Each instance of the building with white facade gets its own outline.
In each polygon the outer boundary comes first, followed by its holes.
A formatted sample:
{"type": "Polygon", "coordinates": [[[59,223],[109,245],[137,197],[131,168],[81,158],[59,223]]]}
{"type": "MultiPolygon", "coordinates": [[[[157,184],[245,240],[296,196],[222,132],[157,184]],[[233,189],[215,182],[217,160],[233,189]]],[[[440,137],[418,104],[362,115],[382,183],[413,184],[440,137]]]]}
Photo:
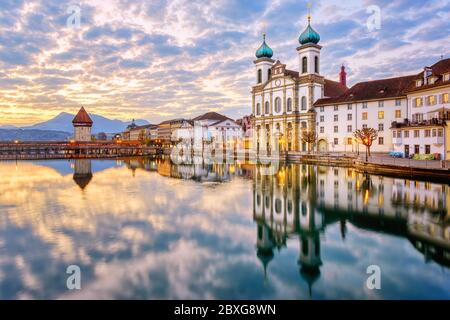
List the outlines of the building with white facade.
{"type": "Polygon", "coordinates": [[[378,130],[378,138],[372,145],[371,151],[386,153],[392,151],[398,152],[407,157],[417,154],[435,154],[435,159],[449,159],[449,128],[446,122],[450,119],[449,104],[450,82],[450,58],[438,62],[431,67],[426,67],[423,72],[415,75],[357,83],[340,96],[335,98],[321,99],[315,103],[316,121],[318,136],[318,152],[325,152],[333,151],[342,152],[356,152],[360,147],[353,135],[354,131],[366,127],[378,130]]]}
{"type": "Polygon", "coordinates": [[[213,112],[209,112],[189,120],[184,120],[178,128],[174,130],[172,136],[174,141],[183,141],[184,143],[188,142],[196,150],[203,150],[207,144],[215,149],[234,147],[240,143],[243,137],[243,132],[242,127],[233,120],[223,115],[213,112]]]}
{"type": "Polygon", "coordinates": [[[286,65],[272,59],[274,51],[267,45],[265,34],[261,47],[256,51],[255,70],[256,85],[252,87],[252,96],[253,136],[252,147],[256,152],[273,150],[306,152],[311,149],[324,153],[331,152],[358,152],[366,149],[354,137],[354,133],[357,129],[372,128],[378,131],[378,137],[371,147],[372,152],[387,153],[395,150],[407,157],[413,154],[435,154],[436,159],[450,159],[450,141],[447,122],[449,118],[450,59],[442,60],[418,74],[399,77],[361,82],[347,89],[345,68],[342,66],[339,83],[324,78],[320,73],[320,55],[322,47],[318,44],[320,40],[319,34],[312,28],[308,16],[308,26],[299,38],[298,57],[298,72],[286,69],[286,65]],[[318,138],[310,147],[302,135],[303,131],[314,132],[318,138]]]}
{"type": "Polygon", "coordinates": [[[325,79],[320,72],[320,56],[322,47],[318,44],[321,36],[310,26],[310,17],[308,17],[308,26],[300,36],[298,40],[300,45],[297,49],[298,62],[297,71],[287,69],[286,65],[272,59],[273,51],[266,43],[265,34],[261,47],[256,51],[255,70],[255,85],[252,89],[253,139],[252,148],[257,152],[264,150],[270,152],[275,149],[281,151],[305,151],[310,148],[301,138],[302,130],[310,131],[315,129],[315,120],[314,103],[319,99],[326,97],[330,98],[337,97],[348,89],[345,84],[325,79]]]}
{"type": "Polygon", "coordinates": [[[450,129],[449,125],[450,117],[450,59],[446,59],[438,62],[431,67],[426,67],[423,72],[415,76],[411,86],[406,92],[407,96],[408,112],[406,120],[399,122],[392,123],[393,146],[395,151],[401,152],[406,158],[414,154],[433,154],[435,159],[450,160],[450,129]]]}
{"type": "Polygon", "coordinates": [[[371,150],[375,152],[388,152],[393,150],[392,136],[390,128],[393,121],[403,121],[407,116],[408,107],[405,90],[411,85],[414,76],[407,76],[394,78],[377,80],[357,83],[338,97],[320,99],[314,105],[316,113],[317,151],[322,152],[352,152],[363,151],[365,147],[359,144],[354,137],[354,133],[357,129],[372,128],[378,130],[378,139],[374,141],[371,150]]]}

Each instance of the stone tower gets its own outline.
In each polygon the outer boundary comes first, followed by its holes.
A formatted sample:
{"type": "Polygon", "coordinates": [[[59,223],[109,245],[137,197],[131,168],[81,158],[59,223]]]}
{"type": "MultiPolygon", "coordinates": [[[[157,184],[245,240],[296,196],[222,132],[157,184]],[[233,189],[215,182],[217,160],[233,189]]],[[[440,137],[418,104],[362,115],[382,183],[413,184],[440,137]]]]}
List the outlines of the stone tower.
{"type": "Polygon", "coordinates": [[[80,141],[82,142],[91,141],[91,127],[92,129],[93,122],[86,111],[85,110],[82,106],[78,113],[75,117],[72,122],[74,127],[74,137],[75,141],[80,141]]]}

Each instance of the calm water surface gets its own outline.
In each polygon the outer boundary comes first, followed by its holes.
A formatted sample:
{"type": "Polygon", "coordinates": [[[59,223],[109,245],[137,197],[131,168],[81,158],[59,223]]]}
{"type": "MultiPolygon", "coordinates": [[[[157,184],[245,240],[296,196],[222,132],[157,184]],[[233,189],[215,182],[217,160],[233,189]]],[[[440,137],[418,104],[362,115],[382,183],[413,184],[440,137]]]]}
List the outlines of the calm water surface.
{"type": "Polygon", "coordinates": [[[332,298],[347,299],[450,298],[450,187],[446,185],[358,174],[353,169],[302,165],[286,165],[270,172],[265,168],[242,164],[222,165],[173,165],[169,160],[133,159],[117,161],[93,161],[89,160],[63,161],[0,162],[0,299],[82,298],[111,299],[131,298],[142,299],[324,299],[332,298]],[[80,266],[82,274],[82,290],[69,291],[66,287],[66,267],[74,264],[80,266]],[[378,265],[381,269],[381,290],[369,290],[366,286],[368,265],[378,265]]]}

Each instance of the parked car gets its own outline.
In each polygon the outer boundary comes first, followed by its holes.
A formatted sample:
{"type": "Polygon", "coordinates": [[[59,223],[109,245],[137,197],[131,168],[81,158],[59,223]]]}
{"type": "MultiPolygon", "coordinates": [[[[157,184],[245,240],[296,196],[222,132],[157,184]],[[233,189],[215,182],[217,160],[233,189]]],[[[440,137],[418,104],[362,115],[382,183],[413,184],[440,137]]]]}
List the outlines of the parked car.
{"type": "Polygon", "coordinates": [[[402,152],[392,151],[390,153],[389,151],[389,156],[390,156],[394,158],[403,158],[404,156],[402,152]]]}

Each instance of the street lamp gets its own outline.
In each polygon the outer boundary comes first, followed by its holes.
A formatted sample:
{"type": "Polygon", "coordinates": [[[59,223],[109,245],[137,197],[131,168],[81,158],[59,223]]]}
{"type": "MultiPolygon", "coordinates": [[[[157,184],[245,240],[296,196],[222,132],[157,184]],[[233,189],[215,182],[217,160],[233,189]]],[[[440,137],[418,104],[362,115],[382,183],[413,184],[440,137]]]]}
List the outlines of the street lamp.
{"type": "Polygon", "coordinates": [[[364,138],[364,144],[366,147],[366,162],[368,162],[368,145],[369,141],[368,138],[364,138]]]}

